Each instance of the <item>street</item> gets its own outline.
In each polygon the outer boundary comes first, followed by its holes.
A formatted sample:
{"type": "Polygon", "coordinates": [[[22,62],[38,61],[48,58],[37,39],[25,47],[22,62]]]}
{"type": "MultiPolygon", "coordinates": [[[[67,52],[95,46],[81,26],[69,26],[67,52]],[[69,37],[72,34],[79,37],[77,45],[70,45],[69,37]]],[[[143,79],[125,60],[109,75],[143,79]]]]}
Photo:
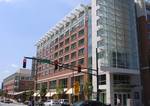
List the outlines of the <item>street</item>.
{"type": "Polygon", "coordinates": [[[28,106],[23,104],[17,103],[11,103],[7,104],[9,103],[4,103],[0,102],[0,106],[28,106]]]}

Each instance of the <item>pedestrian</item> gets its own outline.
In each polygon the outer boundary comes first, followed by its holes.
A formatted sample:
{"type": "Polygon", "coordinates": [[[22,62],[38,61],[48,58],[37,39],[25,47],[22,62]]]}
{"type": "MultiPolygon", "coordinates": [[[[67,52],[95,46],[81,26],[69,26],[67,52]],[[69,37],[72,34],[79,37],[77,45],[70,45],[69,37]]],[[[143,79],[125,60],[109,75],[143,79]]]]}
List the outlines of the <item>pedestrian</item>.
{"type": "Polygon", "coordinates": [[[32,97],[30,97],[29,100],[28,106],[34,106],[34,101],[32,97]]]}

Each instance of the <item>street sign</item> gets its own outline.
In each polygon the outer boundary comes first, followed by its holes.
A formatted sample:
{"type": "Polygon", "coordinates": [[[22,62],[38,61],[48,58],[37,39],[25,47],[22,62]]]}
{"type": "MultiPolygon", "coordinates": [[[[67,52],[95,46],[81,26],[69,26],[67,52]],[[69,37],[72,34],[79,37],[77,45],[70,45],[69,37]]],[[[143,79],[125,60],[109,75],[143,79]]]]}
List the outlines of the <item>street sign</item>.
{"type": "Polygon", "coordinates": [[[80,86],[78,81],[75,81],[74,86],[74,91],[75,95],[78,95],[79,94],[80,86]]]}

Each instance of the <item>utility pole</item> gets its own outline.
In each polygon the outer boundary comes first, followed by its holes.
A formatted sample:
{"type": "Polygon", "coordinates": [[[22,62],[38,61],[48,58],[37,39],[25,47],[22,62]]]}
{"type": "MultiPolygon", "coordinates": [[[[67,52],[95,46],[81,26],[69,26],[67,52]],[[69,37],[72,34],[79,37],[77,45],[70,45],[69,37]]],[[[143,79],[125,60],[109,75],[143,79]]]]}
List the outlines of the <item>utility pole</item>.
{"type": "Polygon", "coordinates": [[[98,75],[99,77],[98,70],[98,56],[97,47],[96,49],[96,72],[97,84],[97,96],[96,100],[99,101],[99,78],[98,75]]]}

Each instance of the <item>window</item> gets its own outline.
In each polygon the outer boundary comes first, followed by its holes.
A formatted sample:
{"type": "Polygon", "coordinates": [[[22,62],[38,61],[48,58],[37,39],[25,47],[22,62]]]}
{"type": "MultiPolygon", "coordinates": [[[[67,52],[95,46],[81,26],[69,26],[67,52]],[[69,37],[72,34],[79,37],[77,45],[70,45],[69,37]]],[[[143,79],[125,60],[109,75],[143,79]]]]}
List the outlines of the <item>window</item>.
{"type": "Polygon", "coordinates": [[[56,45],[55,48],[56,51],[58,49],[58,45],[56,45]]]}
{"type": "Polygon", "coordinates": [[[59,80],[59,85],[63,88],[67,88],[67,78],[59,80]]]}
{"type": "Polygon", "coordinates": [[[65,61],[68,61],[69,59],[69,55],[66,55],[65,57],[65,61]]]}
{"type": "Polygon", "coordinates": [[[82,39],[78,41],[78,46],[80,46],[84,45],[84,39],[82,39]]]}
{"type": "Polygon", "coordinates": [[[121,75],[115,74],[113,77],[113,83],[116,84],[130,84],[130,79],[129,75],[121,75]]]}
{"type": "Polygon", "coordinates": [[[72,61],[74,62],[71,62],[71,66],[76,66],[76,61],[72,61]]]}
{"type": "Polygon", "coordinates": [[[72,21],[73,24],[77,19],[76,15],[71,21],[72,21]]]}
{"type": "Polygon", "coordinates": [[[62,63],[63,61],[63,57],[61,58],[59,58],[59,62],[62,63]]]}
{"type": "Polygon", "coordinates": [[[78,64],[83,65],[84,63],[84,58],[78,60],[78,64]]]}
{"type": "Polygon", "coordinates": [[[49,84],[49,88],[51,89],[55,89],[56,87],[56,80],[52,81],[50,81],[49,84]]]}
{"type": "Polygon", "coordinates": [[[70,24],[70,22],[67,22],[66,25],[67,28],[70,24]]]}
{"type": "Polygon", "coordinates": [[[65,52],[69,52],[69,46],[65,48],[65,52]]]}
{"type": "Polygon", "coordinates": [[[76,43],[73,43],[71,46],[71,48],[72,50],[76,48],[76,43]]]}
{"type": "Polygon", "coordinates": [[[72,33],[76,30],[77,26],[76,25],[72,27],[70,31],[72,33]]]}
{"type": "Polygon", "coordinates": [[[71,41],[74,41],[76,38],[76,34],[73,34],[71,37],[71,41]]]}
{"type": "Polygon", "coordinates": [[[76,52],[72,52],[74,53],[71,53],[71,59],[77,58],[76,57],[76,52]]]}
{"type": "Polygon", "coordinates": [[[54,58],[57,58],[58,57],[58,53],[57,51],[54,55],[54,58]]]}
{"type": "Polygon", "coordinates": [[[78,52],[78,56],[83,56],[84,54],[84,48],[80,49],[78,52]]]}
{"type": "Polygon", "coordinates": [[[68,37],[65,41],[66,46],[68,43],[69,45],[69,39],[68,37]]]}
{"type": "Polygon", "coordinates": [[[63,49],[59,51],[59,56],[62,56],[63,54],[63,49]]]}
{"type": "Polygon", "coordinates": [[[59,45],[59,47],[63,47],[64,42],[61,42],[59,45]]]}
{"type": "Polygon", "coordinates": [[[82,17],[84,15],[84,11],[83,11],[79,13],[79,17],[82,17]]]}
{"type": "Polygon", "coordinates": [[[84,26],[84,19],[82,19],[79,23],[79,28],[80,28],[84,26]]]}
{"type": "Polygon", "coordinates": [[[100,75],[99,78],[99,84],[101,85],[105,85],[106,83],[106,75],[100,75]]]}
{"type": "Polygon", "coordinates": [[[104,36],[105,32],[106,31],[102,28],[98,30],[97,31],[97,37],[102,36],[104,36]]]}
{"type": "Polygon", "coordinates": [[[80,30],[78,33],[78,37],[80,37],[84,35],[84,29],[80,30]]]}
{"type": "Polygon", "coordinates": [[[64,34],[62,34],[59,38],[59,40],[62,40],[64,38],[64,34]]]}
{"type": "Polygon", "coordinates": [[[65,35],[66,37],[69,36],[69,31],[70,30],[66,31],[65,35]]]}
{"type": "Polygon", "coordinates": [[[56,44],[58,42],[58,38],[56,38],[55,41],[56,44]]]}
{"type": "Polygon", "coordinates": [[[99,59],[104,58],[105,53],[104,49],[103,51],[98,52],[98,57],[99,59]]]}
{"type": "Polygon", "coordinates": [[[104,42],[105,44],[104,39],[100,40],[97,42],[97,47],[101,47],[104,46],[104,42]]]}

